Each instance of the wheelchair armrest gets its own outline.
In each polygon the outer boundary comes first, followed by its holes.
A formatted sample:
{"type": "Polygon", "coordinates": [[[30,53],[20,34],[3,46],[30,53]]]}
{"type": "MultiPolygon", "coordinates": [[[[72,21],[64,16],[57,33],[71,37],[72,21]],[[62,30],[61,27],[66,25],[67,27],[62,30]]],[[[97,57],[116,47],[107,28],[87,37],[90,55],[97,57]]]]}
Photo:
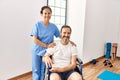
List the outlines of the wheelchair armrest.
{"type": "Polygon", "coordinates": [[[83,61],[79,58],[77,58],[77,60],[79,64],[83,64],[83,61]]]}
{"type": "Polygon", "coordinates": [[[82,67],[83,61],[79,58],[77,58],[77,62],[78,64],[74,70],[81,74],[82,76],[82,67]]]}

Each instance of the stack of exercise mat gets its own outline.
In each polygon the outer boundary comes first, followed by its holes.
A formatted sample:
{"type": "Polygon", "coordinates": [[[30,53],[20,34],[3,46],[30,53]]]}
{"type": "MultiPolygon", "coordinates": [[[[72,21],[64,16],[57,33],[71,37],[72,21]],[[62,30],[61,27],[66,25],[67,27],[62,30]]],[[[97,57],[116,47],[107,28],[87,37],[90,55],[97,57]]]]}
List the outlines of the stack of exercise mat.
{"type": "Polygon", "coordinates": [[[115,60],[117,51],[118,43],[115,43],[107,42],[105,46],[106,50],[105,54],[105,58],[109,59],[111,57],[112,60],[115,60]]]}

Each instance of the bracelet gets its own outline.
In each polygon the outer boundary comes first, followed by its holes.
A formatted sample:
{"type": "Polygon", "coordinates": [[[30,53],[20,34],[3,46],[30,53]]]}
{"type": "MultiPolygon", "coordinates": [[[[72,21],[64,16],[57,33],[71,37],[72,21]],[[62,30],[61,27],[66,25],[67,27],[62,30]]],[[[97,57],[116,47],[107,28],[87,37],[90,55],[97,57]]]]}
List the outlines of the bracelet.
{"type": "Polygon", "coordinates": [[[42,56],[45,57],[47,56],[42,56]]]}
{"type": "Polygon", "coordinates": [[[49,57],[46,55],[42,56],[45,57],[49,57]]]}

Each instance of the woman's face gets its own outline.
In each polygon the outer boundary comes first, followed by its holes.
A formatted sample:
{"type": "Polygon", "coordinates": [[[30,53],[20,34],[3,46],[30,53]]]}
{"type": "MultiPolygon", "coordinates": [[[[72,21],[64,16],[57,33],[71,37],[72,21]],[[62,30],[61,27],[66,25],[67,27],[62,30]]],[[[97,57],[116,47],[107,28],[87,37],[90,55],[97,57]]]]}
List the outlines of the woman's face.
{"type": "Polygon", "coordinates": [[[40,15],[42,16],[44,21],[49,21],[51,17],[51,11],[47,8],[45,9],[44,9],[42,14],[40,15]]]}

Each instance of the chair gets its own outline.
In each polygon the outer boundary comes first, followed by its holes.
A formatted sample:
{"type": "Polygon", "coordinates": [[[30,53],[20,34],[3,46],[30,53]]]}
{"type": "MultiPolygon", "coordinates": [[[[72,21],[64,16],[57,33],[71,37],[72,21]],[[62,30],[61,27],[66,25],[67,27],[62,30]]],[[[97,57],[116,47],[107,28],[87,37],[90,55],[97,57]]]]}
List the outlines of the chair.
{"type": "MultiPolygon", "coordinates": [[[[77,70],[78,74],[79,72],[82,77],[82,80],[86,80],[83,78],[82,67],[83,61],[79,58],[77,58],[77,63],[78,63],[75,69],[76,72],[77,70]]],[[[50,80],[50,73],[52,72],[48,71],[52,68],[48,67],[47,69],[47,73],[45,74],[47,74],[45,80],[50,80]]]]}

